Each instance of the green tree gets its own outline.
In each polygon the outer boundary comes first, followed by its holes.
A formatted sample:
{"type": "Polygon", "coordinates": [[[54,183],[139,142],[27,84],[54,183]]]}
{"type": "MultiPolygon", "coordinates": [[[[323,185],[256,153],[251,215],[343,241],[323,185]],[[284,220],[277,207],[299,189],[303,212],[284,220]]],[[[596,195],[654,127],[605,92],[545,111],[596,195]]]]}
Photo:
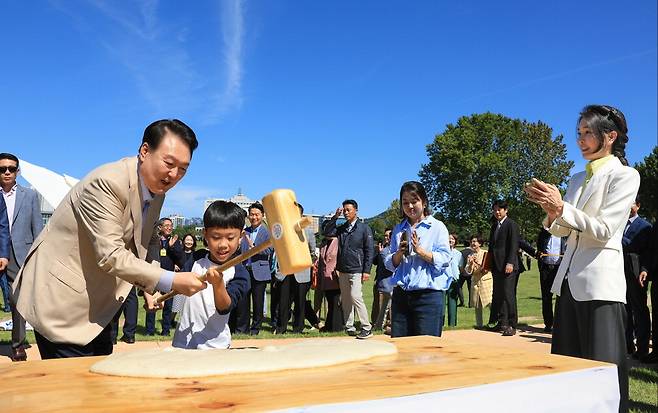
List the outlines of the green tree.
{"type": "Polygon", "coordinates": [[[185,226],[180,226],[176,228],[173,230],[173,234],[174,234],[178,235],[181,240],[186,234],[190,233],[194,235],[199,235],[196,230],[194,225],[187,225],[185,226]]]}
{"type": "Polygon", "coordinates": [[[523,236],[528,240],[535,240],[543,214],[541,209],[526,201],[523,191],[524,185],[532,176],[563,188],[574,162],[566,161],[566,149],[562,135],[552,137],[552,128],[540,121],[535,123],[509,118],[499,114],[483,113],[459,118],[456,125],[448,124],[444,132],[436,136],[433,142],[426,146],[429,162],[421,167],[419,176],[428,193],[432,206],[444,219],[450,230],[463,234],[479,232],[487,238],[490,225],[491,205],[495,199],[506,199],[509,203],[511,217],[519,224],[523,236]]]}
{"type": "Polygon", "coordinates": [[[366,221],[373,231],[373,236],[376,242],[382,242],[386,228],[391,228],[391,229],[401,221],[400,210],[400,204],[398,199],[394,199],[387,210],[374,217],[367,220],[366,221]]]}
{"type": "Polygon", "coordinates": [[[639,162],[634,166],[641,176],[641,183],[639,193],[639,197],[641,204],[640,215],[655,223],[658,218],[658,193],[655,188],[658,188],[658,146],[655,146],[651,154],[644,158],[643,162],[639,162]]]}

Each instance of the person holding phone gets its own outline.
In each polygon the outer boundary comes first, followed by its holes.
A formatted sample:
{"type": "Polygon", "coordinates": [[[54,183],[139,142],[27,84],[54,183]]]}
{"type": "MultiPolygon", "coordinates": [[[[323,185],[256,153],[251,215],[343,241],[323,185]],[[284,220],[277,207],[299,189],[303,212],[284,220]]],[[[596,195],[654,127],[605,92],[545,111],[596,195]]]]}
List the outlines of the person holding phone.
{"type": "Polygon", "coordinates": [[[453,275],[449,268],[452,257],[449,244],[449,234],[445,225],[431,215],[425,190],[422,184],[416,181],[404,182],[400,190],[400,211],[403,218],[402,222],[395,226],[392,233],[390,251],[385,260],[386,267],[393,272],[391,283],[395,286],[392,297],[392,322],[391,337],[422,335],[441,336],[445,304],[445,292],[453,281],[453,275]]]}

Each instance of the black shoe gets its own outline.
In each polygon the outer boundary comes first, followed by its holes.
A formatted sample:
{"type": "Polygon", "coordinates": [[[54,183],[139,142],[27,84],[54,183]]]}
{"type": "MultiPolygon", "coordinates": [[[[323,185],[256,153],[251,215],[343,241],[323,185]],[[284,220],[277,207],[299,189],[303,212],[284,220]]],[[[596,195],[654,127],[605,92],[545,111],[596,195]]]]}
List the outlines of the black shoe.
{"type": "Polygon", "coordinates": [[[12,352],[11,357],[12,362],[26,361],[27,359],[27,355],[25,349],[21,346],[20,346],[16,348],[12,348],[12,352]]]}
{"type": "Polygon", "coordinates": [[[496,326],[491,327],[487,327],[485,328],[489,331],[496,332],[501,332],[503,331],[503,327],[499,324],[494,325],[496,326]]]}
{"type": "Polygon", "coordinates": [[[357,332],[354,328],[354,330],[346,330],[346,333],[350,336],[357,336],[357,332]]]}
{"type": "Polygon", "coordinates": [[[164,331],[163,330],[160,334],[160,336],[170,336],[170,331],[168,330],[164,331]]]}
{"type": "Polygon", "coordinates": [[[373,335],[371,330],[367,330],[363,329],[356,335],[356,339],[368,339],[372,337],[373,335]]]}
{"type": "Polygon", "coordinates": [[[502,330],[502,336],[514,336],[516,333],[516,329],[510,326],[507,327],[502,330]]]}
{"type": "Polygon", "coordinates": [[[543,330],[544,333],[552,333],[552,327],[550,326],[545,326],[543,330]]]}
{"type": "Polygon", "coordinates": [[[124,335],[124,336],[121,337],[120,341],[124,342],[128,344],[134,344],[135,342],[135,338],[133,337],[128,337],[124,335]]]}

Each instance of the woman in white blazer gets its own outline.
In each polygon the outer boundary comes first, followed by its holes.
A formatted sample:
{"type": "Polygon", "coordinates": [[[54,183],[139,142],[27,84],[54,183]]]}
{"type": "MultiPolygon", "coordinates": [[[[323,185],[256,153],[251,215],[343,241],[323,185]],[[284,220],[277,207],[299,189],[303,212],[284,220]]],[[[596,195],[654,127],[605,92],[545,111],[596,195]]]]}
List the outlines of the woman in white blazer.
{"type": "Polygon", "coordinates": [[[636,170],[627,166],[625,147],[628,141],[626,120],[622,112],[610,106],[591,105],[584,108],[579,117],[577,142],[583,158],[589,161],[585,171],[577,173],[570,180],[563,200],[557,187],[535,179],[527,185],[526,192],[530,201],[540,205],[547,214],[544,224],[554,236],[568,237],[567,247],[551,290],[558,295],[551,353],[615,363],[618,367],[620,391],[620,411],[626,411],[628,400],[628,379],[624,325],[626,318],[625,306],[626,288],[621,240],[630,209],[639,189],[640,177],[636,170]]]}

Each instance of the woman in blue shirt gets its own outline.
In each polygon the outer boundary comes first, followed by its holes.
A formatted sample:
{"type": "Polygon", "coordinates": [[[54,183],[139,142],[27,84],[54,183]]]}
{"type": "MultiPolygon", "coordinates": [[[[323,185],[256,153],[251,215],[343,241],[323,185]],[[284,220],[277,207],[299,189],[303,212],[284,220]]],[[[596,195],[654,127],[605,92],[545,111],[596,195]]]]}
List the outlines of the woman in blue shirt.
{"type": "Polygon", "coordinates": [[[449,236],[448,231],[444,224],[433,217],[430,213],[426,191],[420,182],[410,181],[403,184],[400,190],[400,206],[403,219],[393,230],[390,249],[384,264],[393,274],[390,282],[395,286],[392,298],[392,322],[391,337],[397,337],[419,335],[429,335],[440,336],[443,327],[445,293],[454,278],[449,266],[452,258],[448,240],[449,236]]]}

